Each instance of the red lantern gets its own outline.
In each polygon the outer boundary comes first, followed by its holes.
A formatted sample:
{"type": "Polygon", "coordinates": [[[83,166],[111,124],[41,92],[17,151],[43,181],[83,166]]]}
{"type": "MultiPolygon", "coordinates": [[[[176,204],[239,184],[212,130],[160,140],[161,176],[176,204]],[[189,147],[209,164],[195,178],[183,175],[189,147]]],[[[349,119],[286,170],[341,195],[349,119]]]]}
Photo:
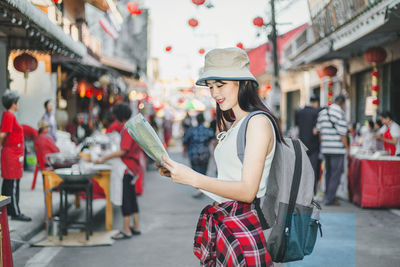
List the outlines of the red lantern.
{"type": "Polygon", "coordinates": [[[386,54],[387,56],[385,49],[381,47],[372,47],[368,49],[367,50],[364,55],[366,61],[370,63],[376,63],[378,64],[384,62],[386,58],[386,54]]]}
{"type": "Polygon", "coordinates": [[[28,73],[33,71],[37,69],[38,65],[38,62],[35,57],[32,56],[26,53],[23,53],[15,58],[13,64],[15,69],[21,72],[23,72],[27,79],[27,77],[28,73]]]}
{"type": "Polygon", "coordinates": [[[166,52],[170,52],[172,50],[172,46],[166,46],[165,49],[166,52]]]}
{"type": "Polygon", "coordinates": [[[379,89],[379,85],[372,85],[371,88],[372,91],[378,92],[380,88],[379,89]]]}
{"type": "Polygon", "coordinates": [[[91,98],[93,95],[93,91],[94,90],[90,89],[88,90],[87,90],[85,95],[86,95],[87,98],[91,98]]]}
{"type": "Polygon", "coordinates": [[[198,52],[200,53],[198,54],[202,54],[201,55],[205,53],[205,49],[201,48],[201,50],[200,48],[198,52]]]}
{"type": "Polygon", "coordinates": [[[379,105],[380,104],[380,100],[378,99],[374,99],[372,102],[373,105],[379,105]]]}
{"type": "Polygon", "coordinates": [[[198,6],[199,6],[205,3],[205,0],[192,0],[192,3],[198,6]]]}
{"type": "Polygon", "coordinates": [[[335,66],[331,65],[328,66],[323,69],[323,71],[325,75],[325,76],[334,77],[337,73],[337,68],[335,66]]]}
{"type": "Polygon", "coordinates": [[[237,47],[241,49],[244,49],[244,47],[242,43],[240,42],[236,44],[237,47]]]}
{"type": "Polygon", "coordinates": [[[26,93],[27,84],[27,81],[29,72],[36,70],[38,66],[38,62],[36,58],[26,53],[23,53],[15,58],[13,64],[13,65],[16,70],[24,73],[25,83],[25,87],[24,89],[26,93]]]}
{"type": "Polygon", "coordinates": [[[253,20],[253,24],[258,27],[262,27],[264,24],[263,18],[258,16],[259,17],[254,18],[253,20]]]}
{"type": "Polygon", "coordinates": [[[142,14],[142,10],[140,8],[138,3],[134,2],[128,2],[126,5],[127,8],[130,14],[133,15],[133,16],[142,14]]]}
{"type": "Polygon", "coordinates": [[[199,21],[193,18],[192,18],[188,20],[189,27],[190,26],[193,28],[197,27],[199,23],[197,22],[199,21]]]}

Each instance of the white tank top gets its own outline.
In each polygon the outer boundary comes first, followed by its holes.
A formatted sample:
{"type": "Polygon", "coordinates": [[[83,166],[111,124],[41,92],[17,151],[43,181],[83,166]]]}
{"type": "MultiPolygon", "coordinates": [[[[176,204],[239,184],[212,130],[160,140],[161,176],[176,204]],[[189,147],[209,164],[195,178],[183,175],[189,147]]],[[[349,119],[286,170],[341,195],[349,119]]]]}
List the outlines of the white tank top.
{"type": "MultiPolygon", "coordinates": [[[[240,181],[242,178],[242,167],[243,165],[237,155],[237,136],[240,126],[244,120],[245,116],[226,132],[221,132],[218,136],[219,142],[215,149],[214,154],[215,159],[218,171],[218,178],[216,179],[227,181],[240,181]]],[[[271,124],[274,141],[272,150],[266,157],[263,171],[257,195],[258,198],[263,197],[266,192],[266,184],[268,177],[275,150],[275,132],[271,121],[268,119],[271,124]]],[[[207,195],[220,203],[232,200],[207,192],[203,192],[207,195]]]]}

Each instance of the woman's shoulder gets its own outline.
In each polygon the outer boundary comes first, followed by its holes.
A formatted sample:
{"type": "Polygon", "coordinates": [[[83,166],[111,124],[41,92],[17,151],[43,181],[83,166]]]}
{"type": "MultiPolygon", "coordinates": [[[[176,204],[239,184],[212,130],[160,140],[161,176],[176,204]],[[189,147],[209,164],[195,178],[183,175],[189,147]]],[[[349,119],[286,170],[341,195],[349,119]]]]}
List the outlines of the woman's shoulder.
{"type": "Polygon", "coordinates": [[[273,132],[273,129],[272,122],[269,117],[263,114],[258,114],[256,115],[255,115],[249,120],[247,128],[248,128],[248,132],[253,132],[258,135],[268,136],[272,136],[273,132]]]}

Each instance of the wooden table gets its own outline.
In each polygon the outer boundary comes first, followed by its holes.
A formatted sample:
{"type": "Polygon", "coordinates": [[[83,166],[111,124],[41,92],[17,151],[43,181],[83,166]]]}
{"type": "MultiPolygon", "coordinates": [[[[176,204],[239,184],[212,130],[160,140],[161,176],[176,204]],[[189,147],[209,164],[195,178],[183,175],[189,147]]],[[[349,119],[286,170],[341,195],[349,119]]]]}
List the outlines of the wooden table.
{"type": "MultiPolygon", "coordinates": [[[[112,230],[113,228],[113,213],[112,204],[110,200],[110,176],[111,170],[101,170],[95,174],[92,180],[96,181],[99,185],[104,191],[105,196],[106,200],[105,221],[105,227],[107,231],[112,230]]],[[[50,189],[57,187],[63,180],[55,173],[51,170],[43,170],[42,172],[43,178],[44,192],[50,189]]],[[[48,192],[46,195],[46,200],[47,215],[50,220],[53,214],[52,213],[52,193],[48,192]]],[[[78,195],[75,201],[76,206],[79,206],[79,198],[78,195]]]]}

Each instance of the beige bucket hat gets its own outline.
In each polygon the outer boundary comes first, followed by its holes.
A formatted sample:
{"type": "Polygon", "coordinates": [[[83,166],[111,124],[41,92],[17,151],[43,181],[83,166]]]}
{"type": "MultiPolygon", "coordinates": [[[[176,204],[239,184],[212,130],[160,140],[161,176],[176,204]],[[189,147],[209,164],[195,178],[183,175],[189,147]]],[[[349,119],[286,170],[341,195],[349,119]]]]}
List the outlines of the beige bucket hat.
{"type": "Polygon", "coordinates": [[[208,52],[205,57],[205,64],[203,70],[200,75],[199,79],[196,81],[196,85],[206,86],[206,80],[249,80],[254,81],[258,84],[255,78],[250,71],[249,66],[249,59],[247,53],[242,49],[235,47],[231,47],[233,48],[215,49],[208,52]]]}
{"type": "Polygon", "coordinates": [[[47,121],[41,120],[38,122],[38,129],[45,128],[45,127],[49,127],[49,123],[47,121]]]}

